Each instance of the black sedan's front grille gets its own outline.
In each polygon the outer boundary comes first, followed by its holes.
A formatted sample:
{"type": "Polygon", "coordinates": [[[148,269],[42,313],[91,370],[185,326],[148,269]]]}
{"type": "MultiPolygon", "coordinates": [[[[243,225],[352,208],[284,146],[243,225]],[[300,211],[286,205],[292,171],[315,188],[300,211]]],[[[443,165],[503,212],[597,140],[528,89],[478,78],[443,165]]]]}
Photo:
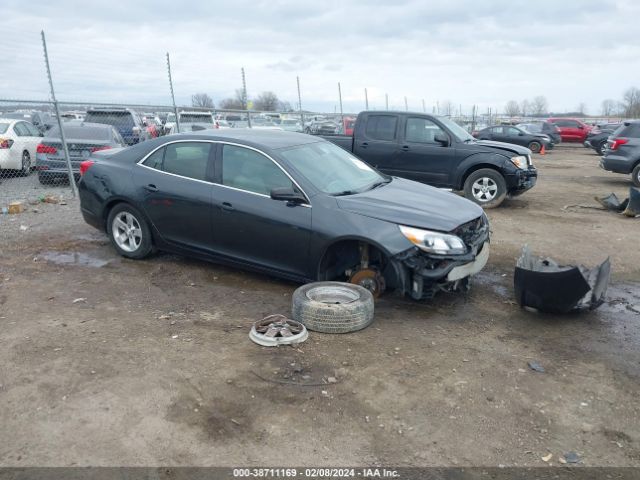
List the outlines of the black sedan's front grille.
{"type": "Polygon", "coordinates": [[[466,245],[471,248],[481,246],[485,241],[489,239],[489,223],[485,213],[479,217],[458,227],[454,230],[451,233],[461,238],[466,245]]]}

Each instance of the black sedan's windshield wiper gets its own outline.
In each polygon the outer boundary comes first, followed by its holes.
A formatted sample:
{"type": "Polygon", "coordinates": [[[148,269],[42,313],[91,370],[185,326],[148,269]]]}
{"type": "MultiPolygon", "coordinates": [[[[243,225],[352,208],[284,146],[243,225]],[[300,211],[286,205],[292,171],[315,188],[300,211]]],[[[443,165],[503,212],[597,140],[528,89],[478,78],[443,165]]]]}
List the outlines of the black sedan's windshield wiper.
{"type": "Polygon", "coordinates": [[[384,179],[386,180],[379,181],[372,184],[368,189],[368,190],[372,190],[376,188],[380,187],[389,183],[390,181],[391,183],[391,179],[384,179]]]}

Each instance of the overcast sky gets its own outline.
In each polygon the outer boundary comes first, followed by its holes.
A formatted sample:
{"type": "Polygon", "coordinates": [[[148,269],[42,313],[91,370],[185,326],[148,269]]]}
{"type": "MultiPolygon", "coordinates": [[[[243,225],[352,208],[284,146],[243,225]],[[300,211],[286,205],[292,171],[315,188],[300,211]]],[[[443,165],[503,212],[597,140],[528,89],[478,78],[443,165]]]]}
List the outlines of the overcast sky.
{"type": "Polygon", "coordinates": [[[591,114],[598,114],[603,98],[620,99],[627,86],[640,86],[640,38],[637,25],[640,18],[640,1],[588,0],[429,1],[391,0],[203,1],[190,4],[177,1],[96,2],[78,1],[2,0],[0,98],[48,99],[48,90],[39,31],[45,30],[58,99],[109,102],[170,103],[165,54],[170,52],[177,103],[189,103],[191,94],[206,91],[217,103],[241,85],[240,68],[245,66],[249,97],[269,89],[293,105],[297,102],[296,76],[300,76],[303,108],[328,111],[338,108],[337,83],[341,81],[344,111],[358,111],[364,108],[364,87],[368,88],[370,108],[384,108],[386,92],[391,106],[404,109],[405,95],[411,110],[422,110],[422,98],[430,111],[435,102],[449,100],[467,112],[476,103],[483,112],[490,107],[502,110],[507,101],[529,99],[537,95],[545,95],[553,112],[573,110],[583,101],[591,114]]]}

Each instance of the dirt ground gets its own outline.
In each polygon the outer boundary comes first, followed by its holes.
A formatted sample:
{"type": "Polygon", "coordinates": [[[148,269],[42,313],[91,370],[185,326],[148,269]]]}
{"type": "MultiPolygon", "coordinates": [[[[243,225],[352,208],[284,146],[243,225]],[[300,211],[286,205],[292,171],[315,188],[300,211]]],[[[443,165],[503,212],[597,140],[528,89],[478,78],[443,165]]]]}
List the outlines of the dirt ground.
{"type": "Polygon", "coordinates": [[[262,466],[392,465],[399,466],[499,465],[522,466],[559,465],[559,455],[576,451],[583,465],[640,466],[640,282],[639,220],[576,205],[594,205],[593,196],[615,192],[624,198],[630,184],[628,177],[606,173],[597,167],[598,156],[582,147],[562,147],[535,161],[540,170],[539,184],[533,190],[489,213],[493,232],[492,255],[486,270],[477,276],[468,295],[441,294],[429,304],[386,296],[377,303],[375,324],[359,333],[336,336],[313,333],[299,348],[263,349],[247,339],[251,322],[271,313],[288,313],[295,284],[164,253],[142,262],[118,258],[105,236],[82,222],[77,203],[38,206],[39,213],[0,217],[0,342],[0,465],[5,466],[139,465],[262,466]],[[607,303],[594,312],[564,316],[542,315],[523,311],[513,301],[512,284],[514,261],[525,242],[535,253],[553,256],[560,261],[594,265],[611,256],[613,275],[607,303]],[[536,360],[545,368],[544,374],[530,370],[527,362],[536,360]],[[314,387],[300,384],[323,384],[329,376],[338,381],[314,387]]]}

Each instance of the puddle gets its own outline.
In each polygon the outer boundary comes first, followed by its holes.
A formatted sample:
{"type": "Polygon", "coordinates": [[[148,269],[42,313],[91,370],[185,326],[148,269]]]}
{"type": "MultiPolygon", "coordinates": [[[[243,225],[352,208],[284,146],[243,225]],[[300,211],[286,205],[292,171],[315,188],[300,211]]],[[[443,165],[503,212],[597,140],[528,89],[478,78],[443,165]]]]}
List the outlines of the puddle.
{"type": "Polygon", "coordinates": [[[49,251],[41,254],[38,258],[59,265],[70,265],[100,268],[105,266],[111,262],[111,260],[105,260],[85,253],[75,252],[65,252],[49,251]]]}

